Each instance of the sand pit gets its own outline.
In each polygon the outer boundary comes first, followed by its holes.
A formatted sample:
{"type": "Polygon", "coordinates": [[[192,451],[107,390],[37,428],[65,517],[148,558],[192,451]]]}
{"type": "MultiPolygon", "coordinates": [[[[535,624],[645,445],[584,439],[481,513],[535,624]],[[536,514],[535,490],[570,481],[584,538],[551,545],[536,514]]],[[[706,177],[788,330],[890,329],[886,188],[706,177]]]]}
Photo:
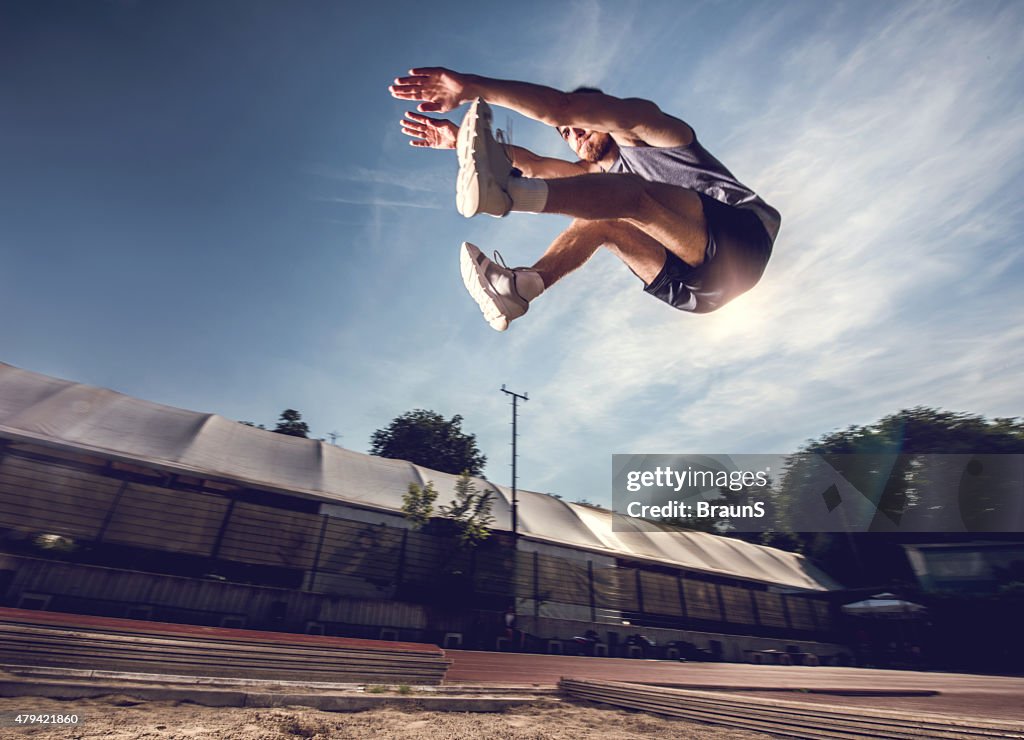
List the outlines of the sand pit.
{"type": "Polygon", "coordinates": [[[579,740],[584,737],[606,740],[630,740],[653,737],[698,740],[755,740],[770,737],[762,734],[720,728],[583,703],[518,708],[495,714],[409,711],[388,708],[354,713],[332,713],[297,707],[270,709],[213,708],[185,703],[163,702],[142,702],[125,694],[71,702],[36,698],[0,699],[0,712],[7,716],[13,711],[66,714],[75,710],[85,719],[78,727],[0,728],[0,737],[39,740],[240,740],[384,740],[406,738],[429,740],[579,740]]]}

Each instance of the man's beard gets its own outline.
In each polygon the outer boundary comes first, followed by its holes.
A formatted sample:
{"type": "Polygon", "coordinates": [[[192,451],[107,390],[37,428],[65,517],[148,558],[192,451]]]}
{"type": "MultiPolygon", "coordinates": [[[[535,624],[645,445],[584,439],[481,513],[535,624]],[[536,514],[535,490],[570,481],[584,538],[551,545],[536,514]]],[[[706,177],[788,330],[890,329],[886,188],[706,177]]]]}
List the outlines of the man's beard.
{"type": "Polygon", "coordinates": [[[588,139],[580,154],[581,158],[590,163],[597,163],[606,156],[610,149],[612,144],[612,139],[610,135],[606,133],[597,133],[591,135],[588,139]]]}

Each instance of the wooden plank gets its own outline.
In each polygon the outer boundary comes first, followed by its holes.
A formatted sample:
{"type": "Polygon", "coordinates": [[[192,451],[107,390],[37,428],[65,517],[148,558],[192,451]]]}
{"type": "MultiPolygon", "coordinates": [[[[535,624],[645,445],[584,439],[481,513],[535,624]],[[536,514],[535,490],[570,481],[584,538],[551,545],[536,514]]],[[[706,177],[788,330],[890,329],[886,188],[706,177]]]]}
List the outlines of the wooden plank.
{"type": "Polygon", "coordinates": [[[0,607],[0,623],[19,623],[31,625],[58,625],[73,628],[101,627],[113,631],[136,634],[174,634],[208,638],[220,641],[259,642],[278,644],[329,646],[371,649],[377,651],[406,651],[443,656],[444,652],[439,646],[420,643],[369,640],[365,639],[237,629],[171,623],[151,622],[86,615],[79,615],[0,607]]]}

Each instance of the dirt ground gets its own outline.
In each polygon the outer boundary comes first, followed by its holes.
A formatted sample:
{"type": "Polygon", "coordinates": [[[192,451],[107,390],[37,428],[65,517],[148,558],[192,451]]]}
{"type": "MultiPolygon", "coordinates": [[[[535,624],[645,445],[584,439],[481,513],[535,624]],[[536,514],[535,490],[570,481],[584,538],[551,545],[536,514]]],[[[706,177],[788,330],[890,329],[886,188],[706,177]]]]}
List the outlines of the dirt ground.
{"type": "Polygon", "coordinates": [[[29,698],[0,699],[0,717],[9,718],[14,711],[67,714],[74,711],[85,719],[79,726],[60,728],[23,728],[0,727],[2,740],[94,740],[236,740],[387,740],[405,738],[428,740],[580,740],[585,737],[606,740],[632,740],[642,738],[684,738],[688,740],[761,740],[771,736],[709,726],[584,703],[514,709],[498,714],[405,711],[400,709],[381,709],[352,713],[334,713],[295,707],[268,709],[214,708],[185,703],[145,702],[126,696],[113,696],[71,702],[29,698]]]}

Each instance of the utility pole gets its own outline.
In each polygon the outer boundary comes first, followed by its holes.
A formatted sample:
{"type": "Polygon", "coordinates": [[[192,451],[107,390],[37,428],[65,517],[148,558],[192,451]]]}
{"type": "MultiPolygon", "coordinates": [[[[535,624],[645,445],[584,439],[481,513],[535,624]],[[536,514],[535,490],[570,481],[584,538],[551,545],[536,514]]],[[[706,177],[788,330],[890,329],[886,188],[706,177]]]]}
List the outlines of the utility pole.
{"type": "Polygon", "coordinates": [[[331,444],[336,446],[336,440],[342,436],[340,433],[332,432],[327,434],[329,438],[330,436],[331,444]]]}
{"type": "Polygon", "coordinates": [[[520,399],[524,401],[529,400],[527,394],[520,395],[506,389],[504,383],[501,388],[502,392],[512,397],[513,412],[512,429],[512,527],[513,538],[517,536],[518,530],[517,505],[517,469],[516,465],[517,453],[516,449],[517,427],[517,403],[520,399]]]}

